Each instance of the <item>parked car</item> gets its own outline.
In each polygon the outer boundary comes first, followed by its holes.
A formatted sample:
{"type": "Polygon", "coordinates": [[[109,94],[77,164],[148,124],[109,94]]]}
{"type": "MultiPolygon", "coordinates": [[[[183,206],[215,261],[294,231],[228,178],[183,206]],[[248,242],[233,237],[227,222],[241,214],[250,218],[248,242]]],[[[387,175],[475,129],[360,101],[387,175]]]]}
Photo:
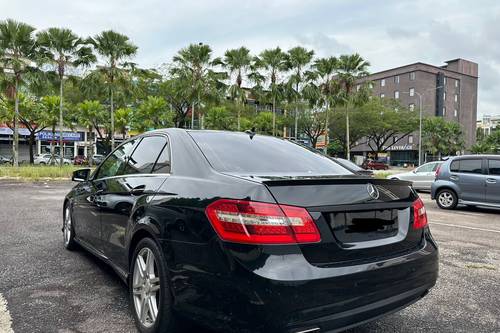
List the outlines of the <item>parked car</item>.
{"type": "MultiPolygon", "coordinates": [[[[60,163],[60,156],[55,154],[53,158],[51,154],[36,154],[34,158],[34,164],[37,165],[53,165],[51,164],[59,165],[60,163]]],[[[66,165],[70,165],[72,161],[66,158],[63,158],[63,164],[66,165]]]]}
{"type": "Polygon", "coordinates": [[[470,206],[483,206],[500,207],[500,156],[496,155],[471,155],[452,158],[443,163],[436,173],[436,179],[431,188],[431,198],[436,200],[439,207],[445,209],[454,209],[458,204],[462,204],[470,206]]]}
{"type": "Polygon", "coordinates": [[[373,172],[370,170],[366,170],[349,160],[341,158],[335,158],[333,159],[345,168],[355,173],[360,175],[373,176],[373,172]]]}
{"type": "Polygon", "coordinates": [[[78,155],[74,157],[73,164],[76,165],[84,165],[88,163],[88,162],[87,158],[83,155],[78,155]]]}
{"type": "Polygon", "coordinates": [[[0,155],[0,165],[5,164],[9,164],[11,163],[11,159],[6,157],[2,155],[0,155]]]}
{"type": "Polygon", "coordinates": [[[79,182],[65,198],[63,216],[64,246],[72,250],[78,244],[109,264],[128,285],[133,316],[139,332],[174,332],[173,327],[184,316],[212,329],[236,332],[315,332],[334,331],[357,325],[403,308],[425,296],[436,281],[438,273],[438,251],[429,229],[423,203],[409,182],[363,177],[355,174],[324,155],[280,138],[234,132],[168,129],[153,131],[128,140],[115,149],[92,174],[89,168],[75,171],[72,179],[79,182]]]}
{"type": "Polygon", "coordinates": [[[441,161],[436,161],[432,162],[426,163],[415,169],[409,172],[391,175],[386,178],[412,181],[414,189],[419,190],[426,191],[430,191],[431,186],[435,179],[435,173],[438,168],[443,162],[441,161]]]}
{"type": "Polygon", "coordinates": [[[362,165],[362,168],[366,170],[388,170],[389,168],[388,164],[384,161],[380,160],[365,160],[362,165]]]}
{"type": "Polygon", "coordinates": [[[98,165],[102,163],[105,158],[105,156],[100,154],[94,154],[92,157],[92,162],[94,165],[98,165]]]}

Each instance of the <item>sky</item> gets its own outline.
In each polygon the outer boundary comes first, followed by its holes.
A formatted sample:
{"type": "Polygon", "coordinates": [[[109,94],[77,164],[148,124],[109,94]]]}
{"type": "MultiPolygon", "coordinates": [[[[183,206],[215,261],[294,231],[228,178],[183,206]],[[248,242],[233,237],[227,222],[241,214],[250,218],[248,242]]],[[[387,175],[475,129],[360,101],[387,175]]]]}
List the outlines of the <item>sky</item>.
{"type": "Polygon", "coordinates": [[[140,49],[133,61],[144,67],[156,67],[169,62],[176,52],[189,44],[202,42],[211,46],[215,55],[222,55],[226,49],[247,46],[255,55],[267,48],[279,46],[285,50],[298,45],[313,49],[318,57],[357,52],[371,63],[370,71],[374,72],[419,61],[439,66],[444,65],[444,61],[461,57],[479,63],[478,118],[485,114],[500,115],[500,1],[416,0],[412,1],[308,0],[177,0],[0,0],[0,20],[10,18],[28,23],[39,29],[45,29],[53,26],[70,28],[80,36],[93,36],[104,30],[112,29],[127,35],[140,49]]]}

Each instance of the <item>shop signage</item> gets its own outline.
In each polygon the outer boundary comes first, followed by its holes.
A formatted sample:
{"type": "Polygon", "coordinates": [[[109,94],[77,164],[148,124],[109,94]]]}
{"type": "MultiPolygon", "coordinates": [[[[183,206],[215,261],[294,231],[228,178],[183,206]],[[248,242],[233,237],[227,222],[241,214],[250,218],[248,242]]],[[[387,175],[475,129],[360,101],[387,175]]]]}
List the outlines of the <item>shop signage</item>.
{"type": "MultiPolygon", "coordinates": [[[[83,141],[83,137],[82,133],[78,132],[63,132],[63,141],[83,141]]],[[[53,140],[52,133],[51,131],[40,131],[37,136],[37,140],[42,141],[49,141],[53,140]]],[[[54,140],[57,141],[59,140],[60,134],[61,133],[57,132],[55,134],[54,140]]]]}
{"type": "MultiPolygon", "coordinates": [[[[6,127],[0,127],[0,135],[13,135],[13,131],[10,128],[6,127]]],[[[19,128],[19,134],[24,136],[28,136],[30,133],[28,129],[24,128],[19,128]]]]}

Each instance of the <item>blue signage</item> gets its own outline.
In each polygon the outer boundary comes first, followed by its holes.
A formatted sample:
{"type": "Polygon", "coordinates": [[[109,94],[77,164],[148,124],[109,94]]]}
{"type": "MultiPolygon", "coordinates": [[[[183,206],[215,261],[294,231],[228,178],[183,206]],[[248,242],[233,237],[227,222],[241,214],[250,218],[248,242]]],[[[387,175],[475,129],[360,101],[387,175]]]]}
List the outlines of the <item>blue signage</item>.
{"type": "MultiPolygon", "coordinates": [[[[63,132],[63,141],[83,141],[83,133],[79,132],[63,132]]],[[[49,141],[53,140],[52,132],[50,131],[42,131],[37,134],[37,139],[40,141],[49,141]]],[[[60,134],[59,132],[56,132],[54,138],[55,142],[59,140],[60,134]]]]}

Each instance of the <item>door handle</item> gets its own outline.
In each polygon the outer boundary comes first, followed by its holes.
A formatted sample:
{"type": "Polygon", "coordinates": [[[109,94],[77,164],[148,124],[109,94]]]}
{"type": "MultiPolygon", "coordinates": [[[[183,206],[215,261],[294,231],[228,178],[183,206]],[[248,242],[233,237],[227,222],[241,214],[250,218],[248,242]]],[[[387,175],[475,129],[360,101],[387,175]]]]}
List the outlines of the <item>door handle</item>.
{"type": "Polygon", "coordinates": [[[497,182],[497,180],[492,178],[487,178],[486,181],[488,184],[496,184],[497,182]]]}
{"type": "Polygon", "coordinates": [[[451,177],[450,175],[450,180],[456,181],[460,179],[458,178],[460,177],[453,175],[451,177]]]}

